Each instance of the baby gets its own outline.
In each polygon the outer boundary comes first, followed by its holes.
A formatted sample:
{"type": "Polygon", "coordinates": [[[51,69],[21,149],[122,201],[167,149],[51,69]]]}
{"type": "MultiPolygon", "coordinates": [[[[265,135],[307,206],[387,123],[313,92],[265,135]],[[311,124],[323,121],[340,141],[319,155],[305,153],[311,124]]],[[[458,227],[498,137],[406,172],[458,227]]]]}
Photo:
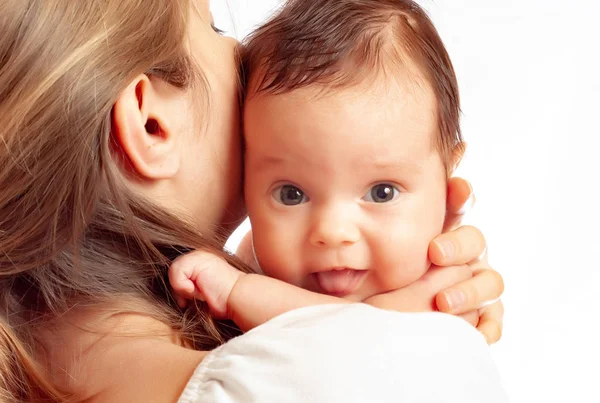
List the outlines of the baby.
{"type": "Polygon", "coordinates": [[[247,91],[244,109],[245,161],[245,196],[253,233],[253,246],[258,264],[265,275],[243,274],[218,258],[203,252],[194,252],[177,260],[170,269],[170,282],[182,305],[189,298],[205,299],[216,316],[232,319],[245,331],[281,313],[308,305],[345,301],[373,303],[373,296],[404,287],[421,278],[429,270],[428,245],[441,232],[445,221],[447,181],[465,150],[459,127],[459,96],[454,70],[439,35],[424,11],[411,0],[291,0],[266,24],[253,33],[245,45],[242,56],[247,91]]]}

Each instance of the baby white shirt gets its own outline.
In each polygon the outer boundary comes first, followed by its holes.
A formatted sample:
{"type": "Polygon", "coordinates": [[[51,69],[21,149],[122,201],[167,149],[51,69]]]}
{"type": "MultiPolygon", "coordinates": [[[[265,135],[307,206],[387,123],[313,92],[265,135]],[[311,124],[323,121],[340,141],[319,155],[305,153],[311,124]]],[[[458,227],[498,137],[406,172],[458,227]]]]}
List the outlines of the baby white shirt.
{"type": "Polygon", "coordinates": [[[326,305],[303,308],[286,313],[232,340],[208,354],[196,370],[180,398],[179,403],[264,403],[401,402],[479,402],[502,403],[508,400],[484,338],[463,319],[439,313],[402,313],[382,310],[363,304],[326,305]]]}

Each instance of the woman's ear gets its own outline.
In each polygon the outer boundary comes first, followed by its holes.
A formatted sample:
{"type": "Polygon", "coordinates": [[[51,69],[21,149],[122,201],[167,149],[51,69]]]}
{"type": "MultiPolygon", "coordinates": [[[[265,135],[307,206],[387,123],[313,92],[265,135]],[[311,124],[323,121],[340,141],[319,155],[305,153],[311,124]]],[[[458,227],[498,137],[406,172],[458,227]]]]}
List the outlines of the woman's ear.
{"type": "Polygon", "coordinates": [[[112,127],[115,140],[130,163],[137,176],[147,180],[158,180],[172,178],[178,172],[180,164],[180,149],[176,143],[176,134],[168,112],[171,108],[166,105],[170,100],[166,97],[162,97],[160,89],[145,75],[139,75],[130,84],[120,95],[113,108],[112,127]]]}

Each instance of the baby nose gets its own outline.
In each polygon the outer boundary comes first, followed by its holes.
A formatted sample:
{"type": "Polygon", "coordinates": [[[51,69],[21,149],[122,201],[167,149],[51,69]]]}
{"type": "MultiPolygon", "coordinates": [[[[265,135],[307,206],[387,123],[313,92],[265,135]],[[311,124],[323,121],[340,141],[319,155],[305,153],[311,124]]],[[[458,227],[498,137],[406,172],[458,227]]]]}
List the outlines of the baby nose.
{"type": "Polygon", "coordinates": [[[352,218],[347,214],[343,214],[339,211],[332,211],[322,214],[317,217],[310,234],[310,244],[319,247],[336,247],[344,245],[350,245],[356,243],[360,238],[360,232],[358,227],[352,218]]]}

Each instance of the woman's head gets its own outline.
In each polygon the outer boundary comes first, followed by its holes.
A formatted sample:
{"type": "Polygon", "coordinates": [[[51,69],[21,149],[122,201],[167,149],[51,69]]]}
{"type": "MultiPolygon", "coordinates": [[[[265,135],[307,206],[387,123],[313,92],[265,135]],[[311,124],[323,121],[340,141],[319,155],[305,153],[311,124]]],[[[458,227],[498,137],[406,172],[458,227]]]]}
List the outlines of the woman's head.
{"type": "Polygon", "coordinates": [[[131,186],[163,207],[187,218],[205,232],[214,230],[216,224],[230,227],[239,221],[241,211],[240,174],[241,160],[239,130],[239,83],[234,55],[237,42],[218,34],[212,24],[207,0],[192,2],[183,50],[188,52],[190,77],[185,88],[177,88],[160,77],[144,74],[135,77],[121,93],[113,110],[113,133],[121,151],[121,163],[133,173],[128,179],[131,186]]]}
{"type": "MultiPolygon", "coordinates": [[[[234,44],[212,30],[207,1],[183,0],[89,0],[29,0],[4,4],[1,18],[3,33],[0,39],[0,225],[0,303],[4,346],[18,357],[33,350],[40,354],[36,328],[77,304],[116,304],[128,297],[160,308],[158,316],[174,325],[179,315],[170,301],[162,267],[183,248],[221,248],[220,227],[236,222],[241,217],[240,166],[237,80],[234,59],[234,44]],[[15,349],[22,345],[21,355],[15,349]]],[[[31,375],[35,360],[26,365],[9,364],[31,375]]],[[[31,395],[23,383],[17,388],[26,395],[13,397],[18,400],[31,395]]],[[[206,346],[219,342],[216,337],[204,339],[206,346]]],[[[198,316],[210,327],[209,319],[198,312],[198,316]]],[[[11,385],[10,377],[3,377],[4,385],[11,385]]]]}

